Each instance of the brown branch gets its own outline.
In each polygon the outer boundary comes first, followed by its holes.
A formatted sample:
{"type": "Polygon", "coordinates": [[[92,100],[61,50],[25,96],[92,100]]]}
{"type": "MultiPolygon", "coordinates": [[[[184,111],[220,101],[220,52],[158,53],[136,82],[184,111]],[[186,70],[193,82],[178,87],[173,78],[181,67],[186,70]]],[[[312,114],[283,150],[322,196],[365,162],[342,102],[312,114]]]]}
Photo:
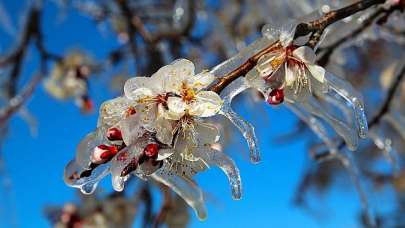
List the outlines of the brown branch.
{"type": "Polygon", "coordinates": [[[44,74],[46,70],[46,61],[49,60],[59,61],[62,59],[58,55],[52,54],[46,50],[43,44],[43,38],[42,33],[40,29],[41,20],[41,10],[33,6],[29,11],[23,31],[21,40],[19,44],[16,49],[6,56],[0,59],[0,67],[4,67],[8,65],[12,64],[12,67],[10,73],[8,85],[8,96],[13,97],[16,95],[18,78],[22,69],[22,63],[24,59],[28,46],[32,40],[35,40],[35,44],[40,54],[41,60],[41,70],[44,74]]]}
{"type": "MultiPolygon", "coordinates": [[[[294,38],[299,38],[297,37],[304,36],[316,32],[320,33],[319,36],[321,36],[323,30],[328,26],[336,22],[354,14],[375,5],[381,4],[385,2],[385,0],[364,0],[342,8],[337,10],[332,11],[326,14],[320,18],[316,20],[306,23],[300,23],[296,28],[294,38]]],[[[219,93],[228,85],[233,81],[242,76],[243,76],[253,68],[255,67],[259,58],[275,49],[280,47],[280,42],[276,42],[266,47],[254,55],[250,58],[244,63],[228,74],[220,78],[209,90],[219,93]]]]}
{"type": "Polygon", "coordinates": [[[295,38],[302,36],[305,36],[313,32],[322,31],[327,27],[332,24],[345,18],[355,14],[368,8],[376,5],[383,4],[386,0],[363,0],[342,8],[340,9],[334,10],[326,14],[320,18],[316,20],[306,23],[301,23],[297,25],[295,33],[295,38]]]}
{"type": "Polygon", "coordinates": [[[387,96],[382,106],[377,114],[370,120],[368,124],[370,128],[379,123],[383,116],[387,113],[388,113],[392,102],[394,100],[395,94],[398,88],[400,88],[401,82],[404,77],[405,73],[405,62],[399,73],[396,77],[394,82],[392,83],[390,88],[388,89],[387,96]]]}
{"type": "Polygon", "coordinates": [[[251,57],[244,63],[232,71],[228,74],[220,78],[218,82],[211,87],[210,90],[219,93],[228,85],[233,81],[242,76],[243,76],[249,72],[249,71],[255,67],[258,61],[262,56],[275,50],[276,49],[280,48],[281,44],[277,41],[268,46],[257,53],[251,57]]]}
{"type": "Polygon", "coordinates": [[[352,31],[352,32],[345,36],[339,39],[333,43],[325,47],[318,49],[318,52],[323,54],[322,55],[317,61],[318,65],[322,66],[326,66],[328,62],[334,51],[344,43],[349,40],[356,38],[358,36],[373,24],[374,22],[379,20],[379,18],[385,18],[392,14],[394,11],[404,9],[398,5],[397,6],[393,6],[388,9],[383,8],[379,8],[363,21],[362,25],[352,31]]]}

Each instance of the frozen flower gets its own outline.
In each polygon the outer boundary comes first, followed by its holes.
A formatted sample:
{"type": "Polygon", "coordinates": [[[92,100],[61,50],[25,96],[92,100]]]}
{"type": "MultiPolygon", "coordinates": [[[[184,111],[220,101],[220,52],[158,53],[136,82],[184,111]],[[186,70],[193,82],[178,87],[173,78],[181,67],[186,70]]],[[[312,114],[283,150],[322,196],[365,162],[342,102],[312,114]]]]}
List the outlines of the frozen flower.
{"type": "Polygon", "coordinates": [[[364,106],[360,94],[347,82],[331,74],[320,66],[316,65],[316,56],[314,51],[310,48],[306,46],[299,46],[295,44],[293,38],[294,30],[291,32],[277,32],[275,29],[264,29],[266,37],[271,35],[275,40],[272,49],[258,60],[256,67],[246,74],[246,84],[250,87],[257,88],[264,96],[269,104],[276,105],[286,101],[289,108],[293,110],[299,117],[309,124],[312,129],[318,134],[330,148],[331,151],[337,152],[336,144],[330,139],[324,125],[318,119],[323,119],[327,123],[333,127],[337,134],[343,138],[350,149],[355,150],[358,144],[358,136],[365,138],[367,131],[367,121],[364,112],[364,106]],[[339,109],[343,114],[344,118],[336,114],[334,106],[339,109]]]}
{"type": "Polygon", "coordinates": [[[212,145],[219,142],[219,131],[215,126],[205,122],[204,118],[216,115],[222,106],[222,100],[216,93],[204,90],[214,79],[213,75],[208,72],[203,72],[194,76],[194,65],[188,60],[180,59],[167,66],[163,67],[150,77],[137,77],[130,79],[125,83],[124,90],[125,96],[116,98],[102,103],[96,131],[86,136],[78,146],[75,159],[68,164],[65,170],[65,182],[71,186],[80,188],[84,193],[92,193],[101,179],[109,173],[112,173],[112,185],[115,190],[122,191],[126,180],[133,174],[144,180],[153,179],[169,186],[182,197],[196,212],[199,218],[204,219],[206,215],[202,192],[192,179],[195,174],[203,171],[212,166],[216,166],[222,169],[229,179],[233,197],[238,200],[241,196],[241,185],[239,172],[233,160],[220,151],[213,149],[212,145]]]}
{"type": "Polygon", "coordinates": [[[203,90],[215,80],[215,76],[206,70],[194,76],[194,64],[188,60],[184,59],[180,59],[160,69],[150,77],[136,77],[129,80],[125,83],[124,90],[126,96],[131,99],[135,100],[139,103],[154,103],[158,104],[160,114],[167,119],[178,120],[185,115],[201,117],[207,117],[215,115],[221,107],[222,101],[219,96],[215,92],[203,90]]]}
{"type": "Polygon", "coordinates": [[[282,102],[284,97],[291,102],[304,99],[311,94],[312,90],[325,90],[324,81],[325,83],[325,70],[321,67],[314,64],[316,56],[313,50],[306,46],[297,47],[297,46],[291,44],[285,47],[280,45],[272,52],[261,57],[256,68],[258,72],[258,75],[252,74],[248,74],[247,81],[256,87],[257,87],[263,92],[270,104],[277,104],[282,102]]]}

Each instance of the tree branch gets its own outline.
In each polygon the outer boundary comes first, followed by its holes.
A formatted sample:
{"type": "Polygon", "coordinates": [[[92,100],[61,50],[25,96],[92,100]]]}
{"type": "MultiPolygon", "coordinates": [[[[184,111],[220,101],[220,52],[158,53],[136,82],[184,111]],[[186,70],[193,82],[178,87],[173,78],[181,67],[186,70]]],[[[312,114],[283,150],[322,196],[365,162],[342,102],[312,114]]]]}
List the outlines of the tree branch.
{"type": "Polygon", "coordinates": [[[334,10],[326,14],[320,18],[316,20],[306,23],[300,23],[296,28],[295,34],[294,38],[297,38],[301,36],[305,36],[313,32],[322,31],[327,27],[332,24],[345,18],[355,14],[368,8],[376,5],[383,4],[386,0],[363,0],[337,10],[334,10]]]}
{"type": "MultiPolygon", "coordinates": [[[[304,36],[314,32],[321,32],[328,26],[336,22],[354,14],[375,5],[381,4],[385,2],[385,0],[364,0],[342,8],[337,10],[332,11],[326,14],[320,18],[316,20],[306,23],[301,23],[297,26],[294,37],[295,39],[301,36],[304,36]]],[[[250,58],[244,63],[228,74],[220,78],[209,90],[219,93],[228,85],[233,81],[240,77],[244,75],[256,66],[258,60],[264,55],[281,46],[279,42],[275,42],[266,47],[250,58]]]]}
{"type": "Polygon", "coordinates": [[[373,24],[374,22],[379,20],[379,18],[383,18],[387,17],[397,10],[402,10],[403,8],[398,5],[388,8],[390,9],[380,8],[378,9],[374,12],[367,18],[363,21],[362,25],[352,31],[352,32],[345,36],[339,39],[333,43],[325,47],[318,49],[318,52],[323,54],[322,55],[317,61],[317,63],[321,66],[326,66],[328,62],[334,51],[344,43],[349,40],[356,38],[358,36],[373,24]]]}

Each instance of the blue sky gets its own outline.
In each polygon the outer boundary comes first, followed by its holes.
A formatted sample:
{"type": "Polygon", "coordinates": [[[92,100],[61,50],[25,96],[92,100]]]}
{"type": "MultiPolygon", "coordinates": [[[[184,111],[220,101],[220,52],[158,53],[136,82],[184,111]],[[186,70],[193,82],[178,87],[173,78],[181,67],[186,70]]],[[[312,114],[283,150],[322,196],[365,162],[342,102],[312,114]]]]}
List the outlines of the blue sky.
{"type": "MultiPolygon", "coordinates": [[[[316,200],[318,209],[326,215],[320,222],[304,211],[292,205],[292,198],[301,175],[309,158],[306,152],[306,141],[299,139],[287,145],[278,145],[273,143],[274,136],[293,130],[297,119],[284,107],[273,108],[261,103],[248,110],[246,103],[241,102],[235,106],[242,115],[252,122],[257,128],[263,160],[259,165],[251,165],[243,154],[247,154],[247,147],[240,135],[228,149],[228,153],[234,157],[241,170],[243,185],[243,198],[237,202],[232,200],[226,178],[220,170],[214,169],[197,176],[199,183],[208,194],[208,220],[200,222],[193,215],[191,227],[355,227],[359,203],[351,185],[341,188],[334,188],[326,197],[316,200]]],[[[61,205],[66,202],[76,200],[75,191],[65,185],[62,179],[64,165],[73,157],[76,146],[82,137],[95,128],[98,113],[83,116],[71,102],[63,102],[52,99],[40,85],[28,105],[28,109],[38,121],[38,135],[32,136],[26,123],[18,116],[13,117],[10,124],[10,130],[3,148],[3,152],[8,176],[11,180],[12,192],[7,194],[7,202],[15,204],[15,209],[10,208],[8,204],[0,205],[1,209],[7,208],[0,215],[0,227],[9,227],[11,215],[15,214],[18,227],[50,227],[42,211],[46,205],[61,205]]],[[[96,58],[103,58],[110,50],[118,45],[112,33],[101,34],[92,21],[72,11],[65,12],[65,19],[58,16],[58,8],[53,4],[47,3],[44,10],[43,26],[46,42],[46,47],[53,52],[62,54],[74,48],[84,48],[96,58]]],[[[107,88],[105,76],[92,80],[91,94],[95,99],[97,107],[104,100],[114,96],[107,88]]],[[[15,28],[20,28],[24,8],[19,1],[3,1],[3,6],[7,11],[15,28]]],[[[23,84],[35,69],[37,59],[34,51],[28,55],[27,67],[24,71],[21,82],[23,84]]],[[[2,54],[17,42],[14,37],[0,31],[0,50],[2,54]]]]}

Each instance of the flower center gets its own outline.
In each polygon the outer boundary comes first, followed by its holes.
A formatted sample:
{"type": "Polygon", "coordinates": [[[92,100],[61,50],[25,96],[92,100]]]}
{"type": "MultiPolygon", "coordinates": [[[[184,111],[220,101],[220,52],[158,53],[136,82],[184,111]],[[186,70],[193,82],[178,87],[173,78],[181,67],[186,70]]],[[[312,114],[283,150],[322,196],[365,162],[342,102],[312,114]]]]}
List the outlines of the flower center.
{"type": "Polygon", "coordinates": [[[187,87],[187,86],[184,82],[182,86],[181,96],[183,100],[184,101],[188,103],[194,100],[196,94],[194,90],[194,89],[187,87]]]}

